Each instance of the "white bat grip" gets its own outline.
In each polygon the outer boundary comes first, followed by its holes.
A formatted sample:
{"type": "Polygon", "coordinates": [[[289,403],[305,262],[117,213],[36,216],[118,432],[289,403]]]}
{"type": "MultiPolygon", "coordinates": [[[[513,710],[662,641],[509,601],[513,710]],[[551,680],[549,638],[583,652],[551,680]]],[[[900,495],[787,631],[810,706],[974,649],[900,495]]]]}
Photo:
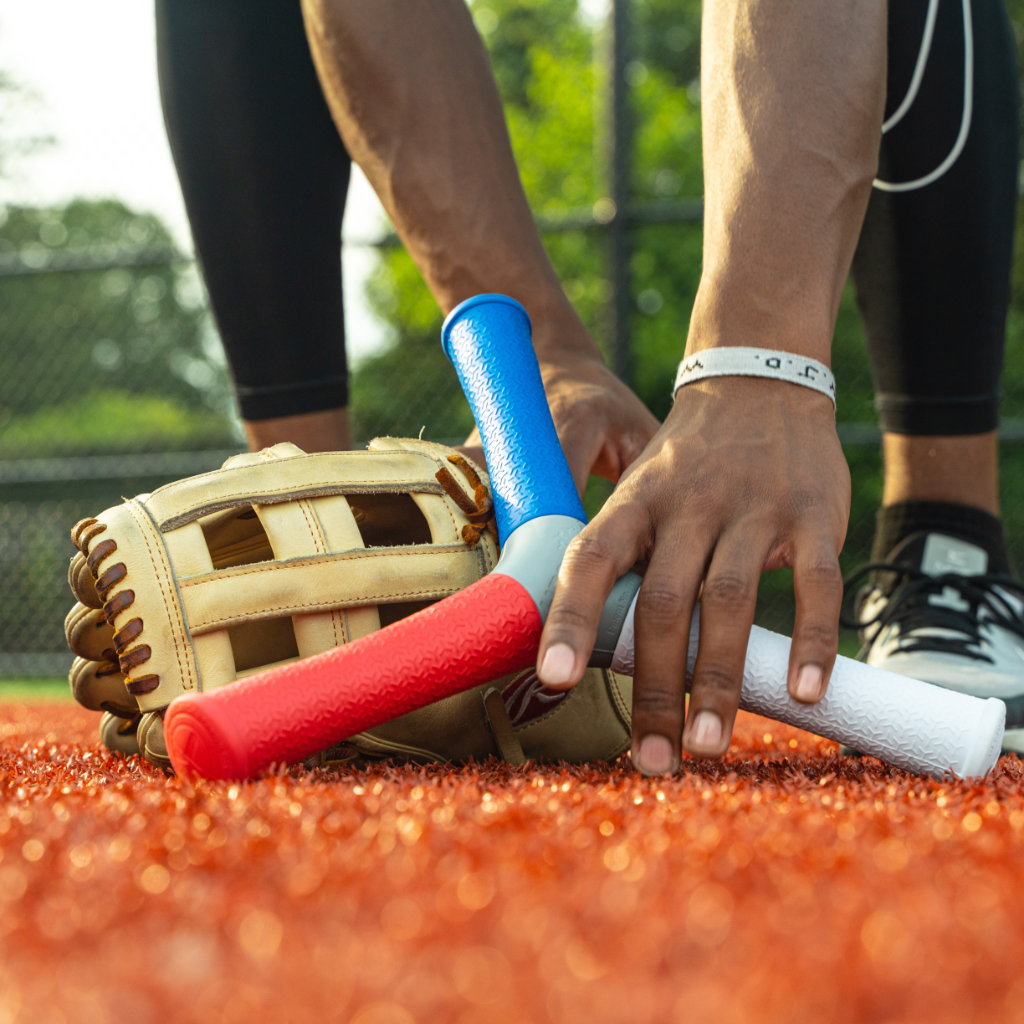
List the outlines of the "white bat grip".
{"type": "MultiPolygon", "coordinates": [[[[836,659],[826,696],[817,704],[802,704],[791,699],[786,688],[791,639],[754,626],[748,643],[739,707],[839,742],[912,773],[940,777],[949,772],[960,779],[983,775],[994,766],[1000,753],[1005,721],[1005,704],[994,698],[982,699],[895,674],[841,656],[836,659]]],[[[614,671],[634,675],[634,600],[621,631],[611,666],[614,671]]],[[[687,690],[691,682],[698,647],[699,607],[692,618],[687,664],[687,690]]]]}

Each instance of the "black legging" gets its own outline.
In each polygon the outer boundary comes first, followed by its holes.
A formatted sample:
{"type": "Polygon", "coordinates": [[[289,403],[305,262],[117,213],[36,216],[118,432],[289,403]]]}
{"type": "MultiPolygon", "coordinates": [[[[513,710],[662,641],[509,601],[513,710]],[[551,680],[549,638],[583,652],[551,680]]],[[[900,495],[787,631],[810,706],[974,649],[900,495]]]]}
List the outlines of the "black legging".
{"type": "MultiPolygon", "coordinates": [[[[877,405],[884,430],[911,435],[960,435],[987,432],[997,426],[1000,375],[1009,295],[1018,182],[1019,96],[1014,37],[1002,0],[971,0],[975,55],[973,116],[965,149],[943,178],[918,190],[897,195],[873,189],[853,268],[875,380],[877,405]]],[[[952,149],[961,125],[964,75],[964,32],[961,0],[940,0],[932,50],[917,98],[904,119],[883,137],[879,178],[893,182],[915,181],[939,166],[952,149]]],[[[906,95],[919,51],[928,0],[890,0],[887,119],[906,95]]]]}
{"type": "MultiPolygon", "coordinates": [[[[340,274],[340,229],[350,165],[320,90],[306,40],[298,0],[157,0],[157,32],[161,88],[170,139],[211,300],[237,384],[242,416],[254,420],[344,406],[347,400],[340,274]]],[[[968,141],[958,160],[940,180],[915,192],[893,195],[874,190],[853,265],[866,330],[883,428],[897,433],[951,435],[983,432],[995,428],[1010,277],[1018,171],[1018,87],[1013,34],[1002,0],[972,0],[975,48],[974,111],[968,141]]],[[[880,175],[883,180],[904,181],[923,176],[943,161],[959,131],[963,94],[963,28],[961,0],[941,0],[931,54],[917,99],[904,120],[883,138],[880,175]]],[[[890,0],[887,118],[905,95],[918,56],[928,0],[890,0]]]]}
{"type": "Polygon", "coordinates": [[[242,416],[252,421],[346,406],[348,401],[341,281],[340,232],[351,166],[320,89],[304,31],[299,0],[156,0],[158,64],[165,119],[197,251],[236,385],[242,416]]]}

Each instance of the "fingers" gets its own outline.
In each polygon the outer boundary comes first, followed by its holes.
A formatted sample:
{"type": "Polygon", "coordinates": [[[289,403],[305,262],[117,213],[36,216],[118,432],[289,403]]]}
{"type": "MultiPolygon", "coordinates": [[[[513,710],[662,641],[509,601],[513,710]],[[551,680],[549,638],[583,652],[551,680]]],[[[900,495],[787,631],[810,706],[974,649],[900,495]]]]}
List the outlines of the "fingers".
{"type": "Polygon", "coordinates": [[[615,581],[635,564],[637,545],[636,515],[626,506],[609,511],[582,531],[569,546],[560,568],[555,596],[545,625],[538,654],[538,677],[544,685],[554,689],[566,689],[579,682],[588,663],[594,644],[602,609],[615,581]]]}
{"type": "Polygon", "coordinates": [[[631,754],[635,767],[647,776],[674,772],[679,767],[685,700],[686,661],[691,619],[711,540],[684,544],[682,532],[664,532],[653,555],[638,596],[635,617],[635,665],[632,726],[633,742],[631,754]]]}
{"type": "Polygon", "coordinates": [[[660,427],[659,421],[624,385],[620,385],[625,393],[618,408],[619,415],[611,430],[605,443],[598,452],[591,468],[592,474],[616,483],[629,466],[642,454],[660,427]]]}
{"type": "Polygon", "coordinates": [[[633,758],[645,775],[674,771],[684,751],[709,758],[726,752],[740,698],[744,665],[762,569],[794,565],[798,607],[787,685],[800,700],[820,700],[835,658],[841,585],[836,560],[849,508],[849,474],[838,443],[828,444],[832,410],[797,388],[727,377],[713,388],[683,390],[655,440],[631,467],[599,516],[569,548],[541,644],[538,673],[545,685],[566,688],[579,680],[589,659],[603,605],[616,578],[635,565],[647,565],[636,608],[633,701],[633,758]],[[684,684],[691,613],[703,578],[701,641],[686,721],[684,684]]]}
{"type": "Polygon", "coordinates": [[[581,494],[591,473],[616,482],[624,471],[644,450],[659,428],[658,421],[631,390],[614,376],[599,358],[582,358],[565,353],[556,358],[549,353],[542,365],[545,391],[559,437],[575,482],[581,494]]]}
{"type": "Polygon", "coordinates": [[[604,432],[603,443],[594,446],[589,473],[616,483],[629,466],[642,454],[660,427],[659,422],[625,385],[610,375],[610,380],[608,397],[606,401],[608,424],[604,432]]]}
{"type": "Polygon", "coordinates": [[[719,539],[706,574],[701,599],[700,642],[691,691],[689,711],[683,736],[683,745],[690,754],[702,757],[718,757],[727,751],[740,696],[747,645],[755,611],[759,578],[773,539],[762,527],[739,524],[719,539]]]}
{"type": "Polygon", "coordinates": [[[795,541],[794,586],[796,602],[796,615],[788,674],[788,690],[793,699],[803,703],[815,703],[824,696],[837,653],[839,613],[843,594],[843,582],[834,543],[826,537],[813,537],[800,536],[795,541]]]}
{"type": "Polygon", "coordinates": [[[578,492],[582,498],[589,478],[599,458],[604,446],[603,438],[607,428],[605,424],[590,417],[578,416],[567,421],[556,421],[556,427],[560,442],[578,492]]]}

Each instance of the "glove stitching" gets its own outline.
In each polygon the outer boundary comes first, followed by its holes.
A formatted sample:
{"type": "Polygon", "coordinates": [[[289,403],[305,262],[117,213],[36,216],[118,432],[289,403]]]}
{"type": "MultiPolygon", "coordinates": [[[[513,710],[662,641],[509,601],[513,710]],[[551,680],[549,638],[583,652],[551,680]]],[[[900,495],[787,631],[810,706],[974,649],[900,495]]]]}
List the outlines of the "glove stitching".
{"type": "MultiPolygon", "coordinates": [[[[300,602],[297,603],[263,607],[257,611],[248,610],[239,615],[227,616],[216,619],[203,620],[193,626],[193,630],[202,630],[197,635],[212,631],[220,626],[237,622],[253,621],[266,617],[275,612],[293,612],[302,614],[299,610],[308,608],[314,611],[328,611],[338,606],[324,605],[317,602],[300,602]]],[[[432,588],[420,590],[399,591],[366,597],[360,596],[358,602],[341,607],[362,607],[366,605],[378,603],[394,603],[413,598],[427,598],[436,597],[440,599],[460,592],[464,587],[442,589],[432,588]]]]}
{"type": "Polygon", "coordinates": [[[108,591],[127,577],[127,568],[123,562],[119,562],[112,566],[96,579],[96,587],[97,593],[105,602],[108,591]]]}
{"type": "MultiPolygon", "coordinates": [[[[448,495],[439,495],[440,502],[447,513],[452,525],[452,534],[454,538],[454,543],[458,543],[460,539],[460,535],[459,524],[452,510],[450,503],[452,500],[448,495]]],[[[443,468],[438,461],[439,468],[443,468]]]]}
{"type": "Polygon", "coordinates": [[[133,590],[129,589],[120,591],[104,603],[102,608],[102,612],[107,622],[113,627],[114,621],[119,613],[132,606],[135,600],[135,594],[133,590]]]}
{"type": "Polygon", "coordinates": [[[97,567],[110,555],[117,551],[118,547],[116,541],[111,538],[100,541],[91,549],[87,559],[87,565],[90,570],[97,578],[100,574],[97,567]]]}
{"type": "MultiPolygon", "coordinates": [[[[88,545],[91,540],[106,531],[106,525],[94,520],[88,527],[88,535],[83,542],[87,548],[82,554],[86,556],[86,566],[93,575],[97,574],[100,564],[119,549],[115,539],[109,538],[99,542],[89,551],[88,545]]],[[[94,677],[101,678],[108,675],[121,674],[128,693],[133,694],[130,683],[135,682],[128,677],[128,672],[120,664],[120,660],[114,651],[103,651],[94,677]]],[[[104,593],[127,577],[127,567],[121,562],[106,571],[97,581],[97,594],[101,588],[104,593]],[[109,582],[103,585],[102,581],[109,578],[109,582]]],[[[148,652],[135,663],[140,664],[148,660],[152,652],[148,645],[141,645],[128,653],[137,656],[144,651],[148,652]]]]}
{"type": "Polygon", "coordinates": [[[566,692],[566,696],[548,711],[533,719],[516,729],[517,735],[526,734],[532,729],[541,725],[554,716],[560,713],[570,702],[575,690],[575,686],[566,692]]]}
{"type": "MultiPolygon", "coordinates": [[[[180,676],[189,679],[189,689],[197,688],[187,657],[183,671],[182,654],[177,633],[172,629],[172,639],[180,676]]],[[[169,604],[160,572],[155,573],[160,594],[169,620],[176,621],[182,632],[186,631],[179,607],[172,610],[169,604]]],[[[152,565],[157,566],[163,562],[155,557],[152,546],[146,532],[145,527],[132,501],[126,503],[126,507],[139,526],[152,565]]],[[[165,571],[174,572],[169,566],[164,566],[165,571]]],[[[126,677],[126,686],[128,681],[126,677]]]]}
{"type": "Polygon", "coordinates": [[[315,524],[311,519],[309,514],[312,510],[311,502],[308,500],[302,500],[297,503],[305,521],[313,542],[314,549],[314,553],[319,554],[328,553],[327,545],[319,529],[319,524],[315,524]]]}
{"type": "Polygon", "coordinates": [[[215,500],[191,506],[159,522],[159,528],[165,532],[178,528],[206,515],[242,504],[280,504],[320,497],[352,494],[381,493],[419,493],[440,494],[444,491],[437,481],[413,480],[374,480],[340,484],[326,484],[316,487],[297,487],[289,491],[251,489],[223,494],[215,500]]]}
{"type": "MultiPolygon", "coordinates": [[[[299,503],[301,509],[312,537],[314,546],[319,553],[330,553],[330,549],[322,529],[322,525],[312,500],[307,500],[299,503]]],[[[335,648],[340,646],[338,632],[338,616],[336,610],[331,610],[330,615],[335,648]]]]}
{"type": "MultiPolygon", "coordinates": [[[[355,459],[374,462],[383,457],[392,458],[396,456],[403,456],[431,460],[431,456],[416,451],[403,449],[364,451],[362,450],[347,451],[343,453],[333,452],[306,453],[268,460],[279,463],[301,459],[308,462],[321,461],[340,461],[347,464],[355,459]],[[342,460],[337,459],[339,455],[343,456],[342,460]]],[[[196,483],[236,473],[256,470],[258,475],[262,475],[266,464],[256,463],[237,466],[223,467],[168,483],[152,492],[153,497],[159,495],[163,498],[163,493],[175,489],[183,489],[196,483]]]]}
{"type": "Polygon", "coordinates": [[[96,536],[106,531],[107,526],[95,518],[89,517],[79,521],[71,530],[71,538],[74,545],[82,555],[87,555],[89,542],[96,536]]]}
{"type": "Polygon", "coordinates": [[[631,732],[631,720],[627,721],[623,714],[627,708],[626,702],[619,685],[616,673],[606,669],[601,671],[612,698],[612,704],[618,718],[627,732],[631,732]]]}
{"type": "Polygon", "coordinates": [[[325,557],[305,556],[259,564],[255,566],[237,566],[202,575],[187,577],[179,581],[179,587],[186,588],[206,584],[215,579],[239,578],[248,575],[260,575],[271,572],[279,572],[290,567],[303,568],[367,558],[378,560],[389,560],[402,557],[437,556],[449,557],[462,555],[467,550],[463,543],[447,545],[408,545],[412,550],[406,551],[384,546],[332,553],[328,553],[325,557]]]}
{"type": "MultiPolygon", "coordinates": [[[[452,509],[453,503],[465,515],[460,502],[456,501],[453,495],[444,487],[445,493],[439,495],[441,504],[447,513],[451,522],[453,534],[454,543],[467,543],[462,537],[460,525],[452,509]]],[[[439,468],[434,477],[443,483],[441,475],[447,473],[451,478],[451,474],[440,460],[440,458],[435,456],[435,465],[439,468]]],[[[491,569],[489,554],[488,553],[487,564],[482,575],[486,575],[491,569]]],[[[436,446],[429,442],[431,451],[436,447],[445,451],[444,446],[436,446]]],[[[460,490],[457,483],[452,478],[452,485],[460,490]]],[[[468,503],[468,496],[464,496],[468,503]]],[[[469,503],[471,508],[473,503],[469,503]]],[[[433,539],[437,542],[437,537],[433,539]]]]}

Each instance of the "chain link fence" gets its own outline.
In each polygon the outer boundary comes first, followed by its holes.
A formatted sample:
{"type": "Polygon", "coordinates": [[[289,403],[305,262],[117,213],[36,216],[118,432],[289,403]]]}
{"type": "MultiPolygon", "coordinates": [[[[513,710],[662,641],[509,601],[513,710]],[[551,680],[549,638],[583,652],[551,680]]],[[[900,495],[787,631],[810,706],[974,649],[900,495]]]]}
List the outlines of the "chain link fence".
{"type": "MultiPolygon", "coordinates": [[[[207,471],[244,446],[226,365],[197,267],[177,251],[161,222],[112,202],[76,201],[58,210],[0,209],[0,676],[59,676],[70,664],[61,625],[72,600],[66,584],[70,527],[79,519],[184,475],[207,471]]],[[[616,0],[615,10],[634,2],[634,51],[622,32],[612,38],[611,83],[631,90],[632,114],[602,124],[592,111],[601,68],[591,77],[590,55],[574,35],[557,51],[558,31],[536,30],[558,59],[545,57],[542,43],[523,44],[532,14],[514,0],[481,0],[473,5],[503,93],[526,189],[565,291],[616,367],[628,368],[632,385],[656,415],[664,417],[700,274],[702,205],[701,190],[698,60],[700,4],[695,0],[616,0]],[[620,169],[604,195],[594,139],[603,133],[610,147],[628,145],[633,167],[613,153],[605,162],[620,169]]],[[[372,305],[392,330],[386,349],[355,365],[351,390],[354,437],[362,441],[387,433],[452,441],[467,435],[472,418],[438,342],[440,313],[405,252],[390,238],[381,240],[379,268],[367,288],[372,305]]],[[[839,383],[838,421],[853,479],[853,504],[842,568],[848,572],[868,557],[881,493],[881,463],[871,378],[852,290],[847,291],[840,312],[832,358],[839,383]]],[[[1001,457],[1003,513],[1012,556],[1024,559],[1024,274],[1018,257],[1007,340],[1001,457]]],[[[788,632],[793,616],[791,573],[781,570],[763,577],[757,615],[764,626],[788,632]]],[[[591,480],[584,503],[592,516],[611,489],[604,481],[591,480]]],[[[576,5],[560,0],[549,5],[559,26],[576,5]]],[[[844,651],[856,648],[853,636],[845,636],[844,651]]]]}
{"type": "MultiPolygon", "coordinates": [[[[94,266],[10,273],[11,263],[0,269],[0,336],[3,340],[0,431],[0,677],[58,676],[70,667],[61,625],[72,601],[66,584],[70,527],[81,518],[185,475],[208,471],[243,447],[217,342],[205,304],[187,295],[167,303],[167,295],[196,286],[193,267],[182,259],[155,265],[152,253],[144,260],[94,266]],[[108,378],[133,359],[140,370],[128,366],[114,389],[108,378]],[[150,300],[165,303],[151,318],[150,300]],[[154,279],[167,283],[158,300],[154,279]]],[[[435,337],[422,340],[419,362],[385,354],[369,362],[369,374],[357,368],[353,388],[357,436],[365,440],[377,433],[415,435],[426,425],[425,436],[452,442],[469,426],[468,411],[435,337]]],[[[841,435],[854,478],[854,498],[843,568],[848,571],[869,554],[881,484],[878,430],[870,406],[871,382],[850,295],[844,302],[836,344],[841,435]]],[[[1009,418],[1003,424],[1003,501],[1011,550],[1019,562],[1024,556],[1024,454],[1022,420],[1009,418]]],[[[784,632],[792,626],[791,573],[781,570],[763,577],[757,621],[784,632]]],[[[633,307],[641,346],[651,304],[643,278],[634,284],[633,307]]],[[[588,488],[586,507],[594,515],[611,487],[595,478],[588,488]]],[[[1015,389],[1005,400],[1011,409],[1021,397],[1015,389]]],[[[1011,344],[1010,358],[1016,367],[1019,353],[1011,344]]]]}
{"type": "MultiPolygon", "coordinates": [[[[72,662],[63,638],[63,620],[72,603],[66,575],[72,548],[69,529],[80,519],[180,477],[211,470],[245,447],[223,351],[194,260],[175,251],[161,222],[113,202],[76,201],[61,209],[0,209],[0,677],[42,677],[64,675],[72,662]]],[[[471,418],[453,371],[437,344],[436,308],[431,301],[422,329],[396,333],[388,353],[369,357],[357,371],[353,392],[354,434],[363,444],[377,434],[418,435],[454,443],[471,429],[471,418]]],[[[392,238],[382,239],[382,262],[403,262],[392,238]]]]}

